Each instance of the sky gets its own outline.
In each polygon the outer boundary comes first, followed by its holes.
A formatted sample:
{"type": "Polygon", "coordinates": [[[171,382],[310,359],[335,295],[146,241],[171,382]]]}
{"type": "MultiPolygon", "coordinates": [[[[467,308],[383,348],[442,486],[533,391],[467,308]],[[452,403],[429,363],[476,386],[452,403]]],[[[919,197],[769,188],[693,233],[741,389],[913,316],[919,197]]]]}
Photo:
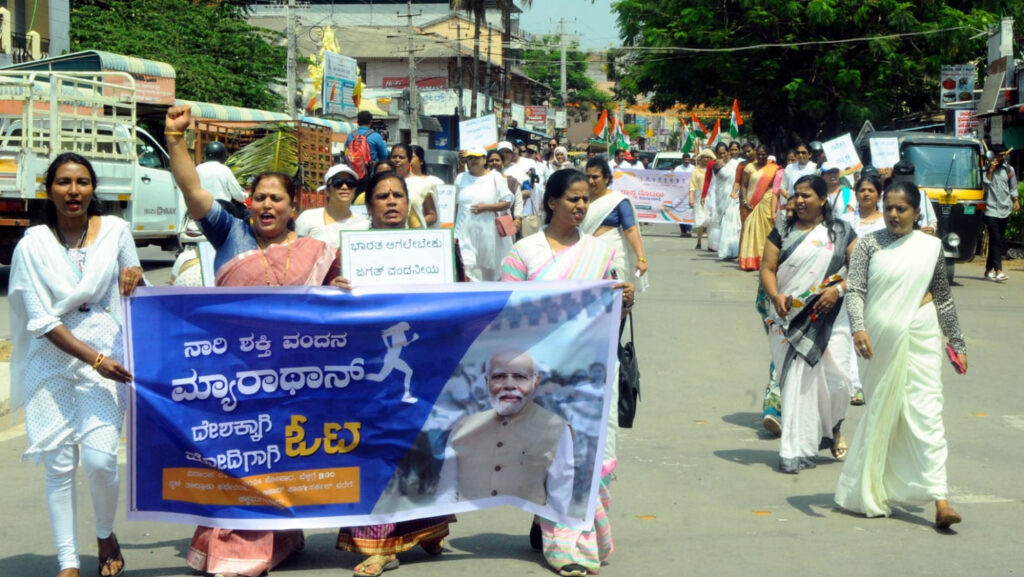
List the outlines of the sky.
{"type": "Polygon", "coordinates": [[[578,37],[582,48],[587,49],[598,49],[620,44],[615,16],[611,9],[612,0],[533,0],[532,7],[524,10],[520,17],[520,25],[523,30],[536,35],[557,34],[559,30],[559,19],[566,18],[566,33],[578,37]]]}

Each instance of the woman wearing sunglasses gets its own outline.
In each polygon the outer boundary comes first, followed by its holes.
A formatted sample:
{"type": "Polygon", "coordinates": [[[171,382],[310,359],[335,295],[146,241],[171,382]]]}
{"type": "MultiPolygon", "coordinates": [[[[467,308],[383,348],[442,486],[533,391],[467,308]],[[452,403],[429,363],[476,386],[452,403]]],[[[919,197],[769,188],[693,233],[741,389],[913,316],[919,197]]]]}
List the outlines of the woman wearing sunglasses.
{"type": "Polygon", "coordinates": [[[335,249],[339,249],[341,230],[367,230],[371,223],[365,215],[353,212],[350,207],[357,193],[358,183],[355,171],[343,163],[330,167],[325,176],[325,184],[328,194],[326,207],[305,210],[295,221],[296,233],[301,236],[309,236],[326,243],[335,249]]]}

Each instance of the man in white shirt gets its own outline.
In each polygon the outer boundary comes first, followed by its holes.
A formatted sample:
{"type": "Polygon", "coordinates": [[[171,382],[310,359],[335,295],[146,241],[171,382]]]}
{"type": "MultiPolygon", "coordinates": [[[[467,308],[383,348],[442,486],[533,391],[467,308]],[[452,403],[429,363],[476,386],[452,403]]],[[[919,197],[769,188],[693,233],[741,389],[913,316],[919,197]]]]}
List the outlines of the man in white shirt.
{"type": "Polygon", "coordinates": [[[245,204],[246,196],[230,168],[224,164],[228,157],[227,150],[223,143],[215,141],[207,144],[204,149],[203,162],[196,167],[202,188],[210,192],[215,200],[232,201],[238,203],[245,204]]]}

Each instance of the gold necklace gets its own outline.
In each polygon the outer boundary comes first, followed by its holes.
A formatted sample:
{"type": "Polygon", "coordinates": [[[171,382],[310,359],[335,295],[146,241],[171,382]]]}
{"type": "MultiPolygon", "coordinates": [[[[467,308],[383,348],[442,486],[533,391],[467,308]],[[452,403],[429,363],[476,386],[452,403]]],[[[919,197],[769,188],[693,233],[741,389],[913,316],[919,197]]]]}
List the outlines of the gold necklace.
{"type": "MultiPolygon", "coordinates": [[[[267,286],[284,286],[284,282],[281,281],[273,270],[266,256],[264,248],[258,239],[257,244],[261,254],[265,268],[265,281],[267,286]],[[271,273],[273,275],[277,285],[271,285],[270,278],[271,273]]],[[[285,238],[287,245],[286,265],[283,278],[286,282],[290,265],[290,259],[292,243],[287,241],[288,237],[287,234],[285,238]]]]}

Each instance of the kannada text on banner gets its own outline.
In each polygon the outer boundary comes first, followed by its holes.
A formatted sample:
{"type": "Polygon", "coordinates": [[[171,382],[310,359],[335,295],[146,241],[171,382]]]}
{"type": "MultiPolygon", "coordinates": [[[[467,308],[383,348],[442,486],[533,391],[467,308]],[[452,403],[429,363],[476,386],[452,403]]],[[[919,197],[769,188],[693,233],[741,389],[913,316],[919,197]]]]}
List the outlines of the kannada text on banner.
{"type": "Polygon", "coordinates": [[[357,295],[327,287],[198,289],[141,287],[127,303],[125,317],[130,369],[136,375],[129,410],[129,519],[180,522],[239,529],[305,528],[366,525],[510,504],[581,529],[592,524],[613,381],[620,305],[618,295],[609,282],[591,283],[538,283],[422,285],[414,293],[400,287],[375,287],[357,295]]]}
{"type": "Polygon", "coordinates": [[[665,171],[630,169],[613,169],[613,181],[610,188],[624,194],[632,201],[640,222],[688,224],[693,224],[693,210],[690,206],[688,188],[690,172],[665,171]]]}

